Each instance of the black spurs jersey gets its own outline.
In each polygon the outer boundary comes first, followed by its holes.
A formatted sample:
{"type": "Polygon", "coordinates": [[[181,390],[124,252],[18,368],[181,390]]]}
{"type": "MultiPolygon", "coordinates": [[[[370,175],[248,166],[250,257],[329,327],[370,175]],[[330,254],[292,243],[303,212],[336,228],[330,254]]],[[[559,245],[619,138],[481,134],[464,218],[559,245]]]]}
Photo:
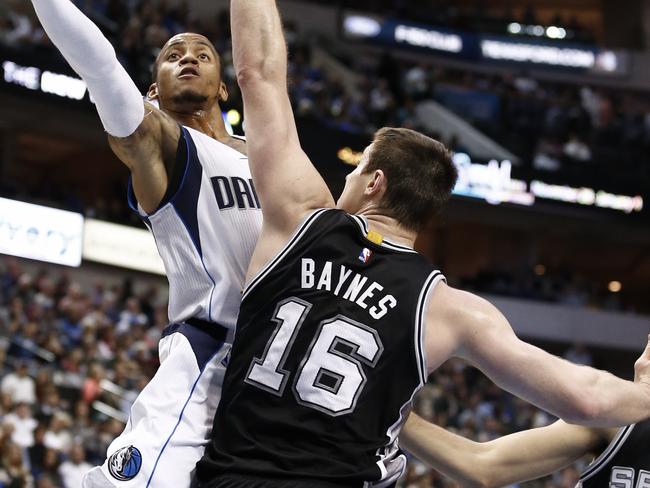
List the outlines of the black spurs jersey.
{"type": "Polygon", "coordinates": [[[650,488],[650,419],[626,427],[621,430],[607,448],[582,474],[577,488],[650,488]]]}
{"type": "Polygon", "coordinates": [[[210,443],[202,460],[198,463],[197,476],[203,486],[304,486],[391,487],[404,471],[406,461],[397,446],[397,437],[416,391],[425,384],[427,374],[423,345],[423,319],[428,292],[445,277],[414,250],[387,242],[368,230],[365,219],[332,209],[316,211],[304,222],[282,252],[254,278],[244,292],[234,344],[210,443]],[[231,484],[237,476],[254,482],[231,484]]]}

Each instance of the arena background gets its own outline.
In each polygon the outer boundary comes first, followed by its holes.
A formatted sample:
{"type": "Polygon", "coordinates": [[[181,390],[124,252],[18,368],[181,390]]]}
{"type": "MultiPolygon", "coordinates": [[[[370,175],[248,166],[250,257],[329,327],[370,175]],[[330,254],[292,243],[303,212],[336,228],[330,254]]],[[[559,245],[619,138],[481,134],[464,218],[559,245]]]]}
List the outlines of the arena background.
{"type": "MultiPolygon", "coordinates": [[[[417,129],[444,141],[454,150],[461,177],[448,209],[419,237],[418,248],[444,271],[451,284],[486,296],[504,311],[521,337],[577,362],[592,364],[627,378],[650,330],[648,288],[650,273],[650,0],[559,0],[520,2],[504,0],[281,2],[290,52],[290,90],[303,145],[337,196],[350,169],[376,129],[387,124],[417,129]]],[[[122,430],[131,402],[157,367],[157,342],[166,323],[167,286],[153,240],[126,204],[127,172],[111,153],[85,87],[47,40],[27,0],[3,0],[0,6],[0,358],[0,486],[79,487],[83,472],[101,460],[110,441],[122,430]]],[[[194,31],[207,35],[224,55],[225,77],[232,95],[223,112],[235,132],[242,134],[241,103],[229,55],[229,24],[226,1],[80,0],[76,2],[101,28],[144,93],[149,83],[152,62],[162,44],[175,32],[194,31]]],[[[552,417],[503,392],[466,364],[452,360],[434,374],[416,403],[420,415],[480,441],[554,421],[552,417]]],[[[414,460],[401,486],[412,488],[455,486],[414,460]]],[[[587,459],[551,477],[520,486],[570,488],[587,459]]]]}

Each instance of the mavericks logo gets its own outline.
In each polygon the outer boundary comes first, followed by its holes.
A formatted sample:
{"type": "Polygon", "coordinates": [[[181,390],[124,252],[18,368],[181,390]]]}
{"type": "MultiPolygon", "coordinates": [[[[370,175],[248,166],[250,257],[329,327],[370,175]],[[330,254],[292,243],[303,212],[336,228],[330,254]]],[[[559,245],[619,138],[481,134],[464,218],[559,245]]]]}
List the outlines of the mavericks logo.
{"type": "Polygon", "coordinates": [[[128,446],[120,449],[111,455],[108,461],[108,468],[111,475],[119,481],[127,481],[133,479],[138,473],[141,467],[142,461],[142,457],[140,451],[133,446],[128,446]]]}

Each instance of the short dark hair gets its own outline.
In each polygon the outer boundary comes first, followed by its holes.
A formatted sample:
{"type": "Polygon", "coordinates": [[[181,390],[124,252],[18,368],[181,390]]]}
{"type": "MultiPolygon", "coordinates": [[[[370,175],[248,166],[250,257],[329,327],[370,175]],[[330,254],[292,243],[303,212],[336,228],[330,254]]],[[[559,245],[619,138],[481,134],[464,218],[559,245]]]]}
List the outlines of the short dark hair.
{"type": "Polygon", "coordinates": [[[396,128],[384,128],[375,133],[373,145],[364,173],[382,169],[387,179],[387,188],[382,203],[394,218],[403,226],[411,230],[420,231],[426,226],[434,215],[439,212],[449,199],[458,177],[458,172],[452,160],[452,154],[442,143],[410,129],[396,128]]]}

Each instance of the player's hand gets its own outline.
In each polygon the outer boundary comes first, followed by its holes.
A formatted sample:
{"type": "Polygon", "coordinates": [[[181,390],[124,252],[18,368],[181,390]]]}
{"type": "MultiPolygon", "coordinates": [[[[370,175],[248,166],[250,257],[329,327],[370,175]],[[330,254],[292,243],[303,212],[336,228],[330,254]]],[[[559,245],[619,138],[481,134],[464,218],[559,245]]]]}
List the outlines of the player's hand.
{"type": "Polygon", "coordinates": [[[650,333],[648,336],[648,342],[645,349],[641,355],[635,363],[635,382],[640,383],[645,383],[650,389],[650,333]]]}

